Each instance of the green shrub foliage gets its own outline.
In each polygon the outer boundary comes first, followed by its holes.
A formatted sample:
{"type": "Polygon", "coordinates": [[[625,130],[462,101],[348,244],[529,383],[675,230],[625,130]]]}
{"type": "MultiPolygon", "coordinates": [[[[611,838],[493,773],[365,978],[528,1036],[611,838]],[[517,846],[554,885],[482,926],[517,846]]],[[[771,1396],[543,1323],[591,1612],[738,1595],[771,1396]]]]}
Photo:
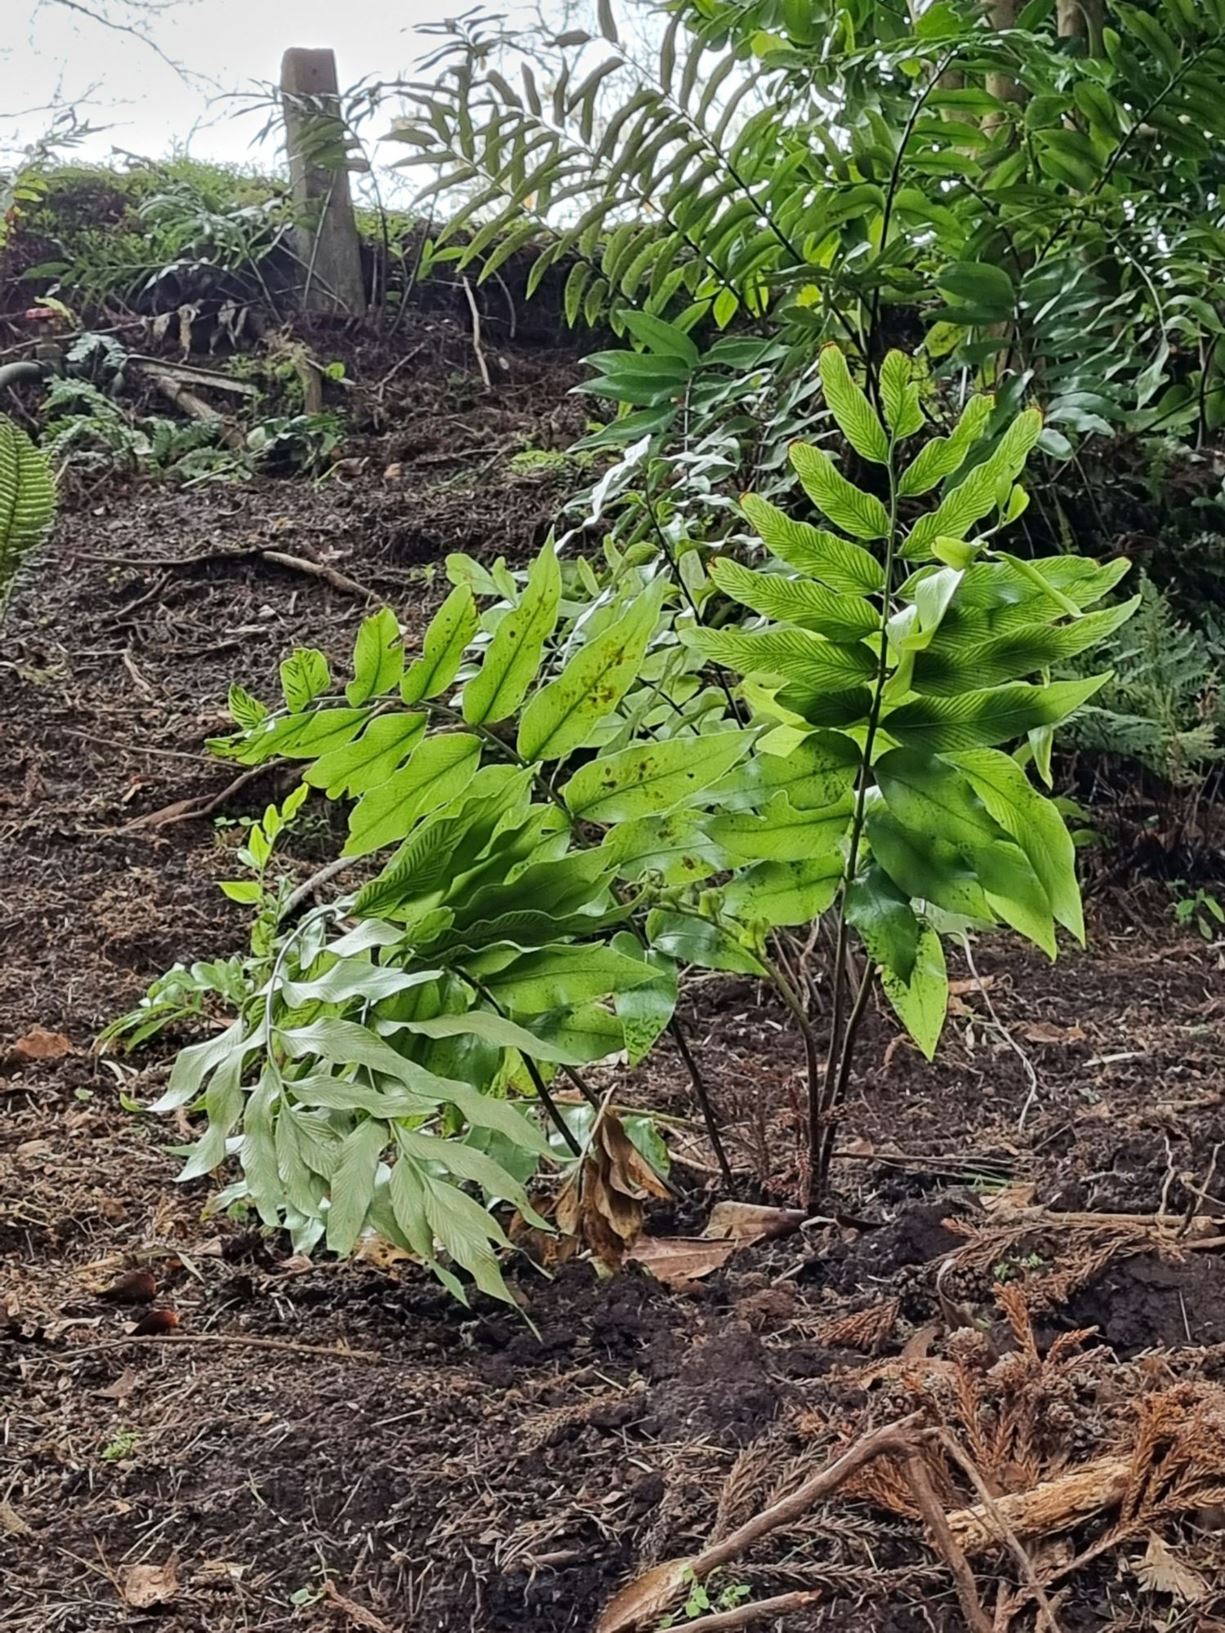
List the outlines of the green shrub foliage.
{"type": "Polygon", "coordinates": [[[672,1020],[680,975],[691,965],[772,980],[799,1020],[803,1010],[772,954],[772,936],[834,909],[840,947],[853,932],[863,946],[864,986],[854,1006],[838,1006],[826,1073],[811,1072],[814,1188],[867,987],[875,977],[922,1050],[935,1051],[947,1002],[942,939],[967,928],[1007,924],[1055,956],[1057,925],[1083,935],[1071,842],[1058,809],[1028,775],[1046,765],[1053,728],[1098,691],[1106,676],[1051,681],[1049,668],[1105,638],[1130,615],[1135,602],[1100,607],[1127,564],[1015,558],[999,540],[1026,505],[1018,480],[1042,422],[1028,409],[990,436],[991,404],[972,399],[952,437],[927,440],[911,359],[893,352],[881,364],[879,412],[832,346],[820,359],[825,401],[871,479],[854,485],[821,447],[797,443],[790,457],[817,516],[810,521],[748,495],[742,513],[764,544],[748,566],[728,551],[705,572],[610,549],[604,567],[562,557],[551,539],[524,576],[452,557],[452,588],[411,656],[390,609],[365,620],[343,685],[319,650],[297,650],[282,665],[283,700],[272,707],[236,689],[230,701],[238,732],[215,746],[239,763],[302,762],[302,787],[250,833],[244,857],[256,877],[225,888],[257,908],[257,935],[237,991],[233,963],[172,973],[124,1025],[143,1034],[219,992],[238,1012],[224,1032],[182,1052],[158,1108],[201,1107],[208,1129],[189,1155],[184,1177],[205,1175],[232,1155],[242,1172],[236,1190],[264,1219],[344,1254],[371,1227],[423,1260],[458,1294],[457,1269],[499,1294],[502,1226],[471,1192],[534,1217],[524,1187],[540,1163],[571,1163],[580,1145],[554,1094],[557,1076],[618,1055],[638,1062],[672,1020]],[[295,918],[269,883],[272,849],[308,788],[350,803],[346,858],[376,872],[338,901],[295,918]],[[748,614],[722,625],[715,614],[734,601],[748,614]]]}

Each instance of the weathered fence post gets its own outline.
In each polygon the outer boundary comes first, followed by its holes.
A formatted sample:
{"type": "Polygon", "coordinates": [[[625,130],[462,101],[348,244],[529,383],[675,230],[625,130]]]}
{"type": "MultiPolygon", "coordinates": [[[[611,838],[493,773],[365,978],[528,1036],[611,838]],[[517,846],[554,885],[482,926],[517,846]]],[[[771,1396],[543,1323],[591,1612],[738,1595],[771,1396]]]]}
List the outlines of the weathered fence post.
{"type": "Polygon", "coordinates": [[[302,266],[299,279],[300,298],[304,309],[357,316],[366,312],[366,297],[360,249],[344,156],[344,133],[339,114],[339,89],[335,53],[329,49],[292,48],[283,53],[281,86],[292,194],[302,222],[295,235],[302,266]]]}

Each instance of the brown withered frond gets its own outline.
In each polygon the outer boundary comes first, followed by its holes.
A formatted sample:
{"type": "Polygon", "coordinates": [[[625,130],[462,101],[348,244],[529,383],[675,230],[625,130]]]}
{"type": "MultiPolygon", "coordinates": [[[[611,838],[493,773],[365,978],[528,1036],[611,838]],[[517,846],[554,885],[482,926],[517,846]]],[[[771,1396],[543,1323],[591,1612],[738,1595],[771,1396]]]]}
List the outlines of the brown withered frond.
{"type": "Polygon", "coordinates": [[[850,1348],[871,1354],[891,1337],[896,1326],[900,1301],[892,1299],[881,1304],[822,1322],[814,1330],[814,1335],[824,1346],[850,1348]]]}
{"type": "Polygon", "coordinates": [[[1007,1322],[1018,1350],[1027,1357],[1037,1361],[1038,1353],[1029,1307],[1025,1293],[1019,1283],[997,1283],[994,1292],[996,1302],[1007,1322]]]}

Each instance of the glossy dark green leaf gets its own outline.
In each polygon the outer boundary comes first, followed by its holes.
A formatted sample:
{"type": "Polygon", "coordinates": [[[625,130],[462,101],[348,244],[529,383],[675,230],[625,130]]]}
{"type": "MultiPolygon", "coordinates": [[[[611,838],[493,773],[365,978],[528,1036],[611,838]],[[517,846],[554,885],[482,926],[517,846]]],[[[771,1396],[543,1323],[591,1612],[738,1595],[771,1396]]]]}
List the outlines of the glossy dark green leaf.
{"type": "Polygon", "coordinates": [[[905,745],[926,751],[956,751],[996,745],[1016,739],[1035,727],[1057,724],[1094,695],[1109,677],[1102,674],[1081,680],[1053,682],[1044,686],[1016,683],[983,690],[974,690],[953,696],[925,696],[888,711],[883,720],[884,730],[905,745]]]}
{"type": "Polygon", "coordinates": [[[872,863],[848,887],[846,902],[846,917],[858,933],[870,958],[879,966],[903,982],[908,982],[914,969],[919,937],[919,925],[909,898],[879,865],[872,863]]]}

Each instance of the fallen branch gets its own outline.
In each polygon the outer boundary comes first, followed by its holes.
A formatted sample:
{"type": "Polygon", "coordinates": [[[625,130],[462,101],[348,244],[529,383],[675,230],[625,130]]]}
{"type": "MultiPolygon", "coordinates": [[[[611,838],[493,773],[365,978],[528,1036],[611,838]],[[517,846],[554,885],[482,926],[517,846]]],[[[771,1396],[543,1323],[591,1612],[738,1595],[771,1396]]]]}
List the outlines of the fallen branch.
{"type": "Polygon", "coordinates": [[[596,1633],[629,1633],[655,1625],[694,1580],[700,1581],[742,1554],[764,1536],[799,1519],[813,1505],[834,1492],[850,1476],[882,1455],[909,1456],[916,1446],[915,1435],[923,1423],[923,1414],[917,1411],[892,1424],[881,1426],[863,1436],[841,1455],[816,1472],[792,1492],[696,1555],[665,1562],[625,1586],[610,1602],[597,1624],[596,1633]]]}
{"type": "Polygon", "coordinates": [[[213,429],[223,444],[233,452],[241,452],[246,445],[242,431],[227,420],[226,416],[168,374],[158,372],[149,374],[157,390],[173,404],[191,417],[213,429]]]}
{"type": "Polygon", "coordinates": [[[324,580],[342,592],[369,599],[378,599],[378,593],[327,564],[322,564],[272,548],[252,547],[209,550],[185,558],[160,560],[84,552],[74,553],[81,559],[129,566],[139,569],[161,567],[165,572],[152,589],[111,616],[109,621],[117,622],[128,618],[133,611],[157,598],[170,582],[173,571],[198,567],[221,561],[245,561],[262,559],[324,580]]]}
{"type": "Polygon", "coordinates": [[[1126,1456],[1104,1457],[1028,1489],[949,1513],[947,1523],[956,1541],[966,1554],[972,1556],[1008,1544],[1008,1532],[1018,1539],[1037,1539],[1067,1530],[1120,1502],[1126,1490],[1133,1461],[1126,1456]]]}
{"type": "Polygon", "coordinates": [[[938,1439],[943,1448],[971,1482],[980,1499],[980,1504],[996,1527],[998,1538],[1008,1547],[1037,1603],[1048,1633],[1061,1633],[1051,1602],[1038,1576],[1032,1560],[1003,1512],[1000,1499],[991,1492],[976,1465],[951,1431],[945,1428],[938,1431],[938,1439]]]}
{"type": "Polygon", "coordinates": [[[170,363],[166,360],[128,353],[128,361],[136,365],[139,371],[155,379],[160,375],[184,385],[199,384],[212,389],[249,397],[258,396],[258,388],[250,382],[238,379],[231,375],[185,363],[170,363]]]}

